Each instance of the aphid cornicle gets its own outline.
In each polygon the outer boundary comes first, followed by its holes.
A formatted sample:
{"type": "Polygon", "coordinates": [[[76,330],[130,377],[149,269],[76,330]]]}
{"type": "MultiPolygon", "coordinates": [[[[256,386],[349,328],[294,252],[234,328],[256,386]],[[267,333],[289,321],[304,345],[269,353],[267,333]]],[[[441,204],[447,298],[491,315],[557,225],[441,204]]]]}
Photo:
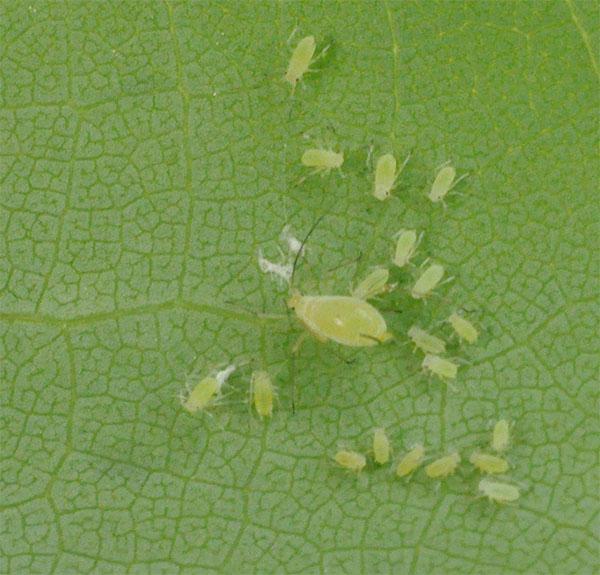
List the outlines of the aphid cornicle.
{"type": "Polygon", "coordinates": [[[376,268],[365,277],[352,292],[352,296],[364,300],[370,299],[391,290],[392,286],[388,286],[389,272],[387,268],[379,267],[376,268]]]}
{"type": "Polygon", "coordinates": [[[484,478],[479,483],[478,489],[481,494],[489,499],[490,501],[498,503],[509,503],[518,500],[520,496],[520,492],[517,486],[484,478]]]}
{"type": "Polygon", "coordinates": [[[417,248],[421,238],[418,238],[416,230],[400,230],[397,235],[397,240],[396,247],[393,259],[393,263],[398,267],[403,267],[409,264],[410,260],[413,256],[417,248]]]}
{"type": "Polygon", "coordinates": [[[412,297],[416,299],[423,299],[430,295],[431,293],[440,282],[444,274],[444,267],[439,264],[432,264],[422,273],[415,283],[411,291],[412,297]]]}
{"type": "Polygon", "coordinates": [[[415,346],[425,353],[434,354],[440,354],[445,352],[445,342],[441,339],[428,333],[424,330],[417,326],[412,326],[408,331],[408,335],[415,346]]]}
{"type": "Polygon", "coordinates": [[[458,365],[451,361],[433,354],[426,354],[421,367],[433,375],[435,375],[444,380],[452,380],[456,379],[458,367],[458,365]]]}
{"type": "Polygon", "coordinates": [[[508,462],[504,459],[500,457],[476,451],[470,455],[470,461],[477,469],[483,473],[494,474],[500,474],[504,473],[508,470],[509,466],[508,462]]]}
{"type": "Polygon", "coordinates": [[[366,465],[366,460],[365,456],[357,452],[346,450],[339,450],[334,457],[335,462],[342,467],[358,474],[366,465]]]}
{"type": "Polygon", "coordinates": [[[275,393],[269,373],[265,371],[254,371],[251,377],[251,397],[255,408],[260,417],[271,417],[273,410],[273,402],[275,393]]]}
{"type": "Polygon", "coordinates": [[[374,430],[373,437],[373,453],[375,461],[379,464],[382,465],[388,462],[390,458],[391,447],[389,439],[384,429],[382,428],[378,428],[374,430]]]}
{"type": "Polygon", "coordinates": [[[510,441],[510,426],[507,420],[502,419],[497,422],[494,427],[492,437],[492,449],[499,453],[503,452],[509,447],[510,441]]]}
{"type": "Polygon", "coordinates": [[[335,152],[331,150],[323,149],[308,149],[303,154],[301,158],[301,163],[305,166],[315,169],[313,173],[327,173],[333,169],[340,169],[344,161],[344,156],[342,152],[335,152]]]}
{"type": "Polygon", "coordinates": [[[402,166],[397,171],[397,164],[394,155],[388,153],[379,158],[376,165],[374,182],[373,195],[376,199],[383,201],[389,198],[398,178],[409,159],[410,154],[405,160],[402,166]]]}
{"type": "Polygon", "coordinates": [[[285,80],[291,84],[293,94],[297,84],[308,71],[316,49],[316,44],[314,36],[307,36],[300,41],[292,53],[285,76],[285,80]]]}
{"type": "Polygon", "coordinates": [[[396,475],[399,477],[404,477],[413,473],[421,464],[424,458],[425,450],[421,444],[417,444],[400,460],[396,468],[396,475]]]}
{"type": "Polygon", "coordinates": [[[236,369],[236,365],[231,365],[213,375],[202,378],[198,384],[186,395],[182,394],[179,398],[184,409],[190,413],[195,413],[200,410],[204,410],[215,405],[221,394],[222,387],[229,377],[236,369]]]}
{"type": "Polygon", "coordinates": [[[425,467],[425,471],[428,477],[433,478],[444,478],[454,473],[461,460],[460,454],[457,452],[453,452],[434,461],[425,467]]]}
{"type": "Polygon", "coordinates": [[[438,172],[430,190],[428,196],[431,201],[435,203],[442,202],[451,189],[455,187],[458,183],[469,174],[466,174],[455,180],[456,176],[456,171],[454,167],[447,162],[441,166],[438,172]]]}
{"type": "Polygon", "coordinates": [[[449,316],[448,321],[460,339],[467,341],[469,343],[475,343],[478,337],[478,332],[474,325],[462,316],[457,313],[453,313],[449,316]]]}

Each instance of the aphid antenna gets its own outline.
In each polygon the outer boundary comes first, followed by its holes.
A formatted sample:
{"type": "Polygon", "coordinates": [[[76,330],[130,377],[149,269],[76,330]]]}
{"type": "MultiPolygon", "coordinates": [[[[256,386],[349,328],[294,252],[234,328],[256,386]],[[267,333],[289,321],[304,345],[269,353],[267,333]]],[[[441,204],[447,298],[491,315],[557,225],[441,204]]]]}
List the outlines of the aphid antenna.
{"type": "Polygon", "coordinates": [[[374,145],[375,144],[371,143],[368,148],[366,163],[367,170],[372,171],[373,169],[373,157],[374,145]]]}
{"type": "Polygon", "coordinates": [[[438,170],[438,171],[447,166],[451,164],[452,160],[450,159],[444,162],[437,167],[436,170],[438,170]]]}
{"type": "Polygon", "coordinates": [[[299,25],[298,27],[297,25],[292,31],[287,40],[286,43],[288,46],[289,48],[290,44],[290,43],[295,35],[300,29],[299,25]]]}
{"type": "Polygon", "coordinates": [[[293,289],[295,274],[299,264],[300,256],[303,252],[305,246],[313,233],[324,218],[326,214],[321,214],[315,221],[311,226],[309,230],[306,235],[302,241],[299,249],[295,256],[293,262],[292,271],[290,279],[290,291],[293,289]]]}

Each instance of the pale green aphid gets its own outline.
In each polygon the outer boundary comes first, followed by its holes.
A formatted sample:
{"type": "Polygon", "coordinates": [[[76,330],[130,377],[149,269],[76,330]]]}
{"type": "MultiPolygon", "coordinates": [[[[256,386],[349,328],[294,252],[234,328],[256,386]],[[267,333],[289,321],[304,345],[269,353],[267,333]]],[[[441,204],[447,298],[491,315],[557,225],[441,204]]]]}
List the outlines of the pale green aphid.
{"type": "Polygon", "coordinates": [[[215,405],[221,394],[222,387],[229,377],[236,369],[236,365],[231,365],[215,374],[205,377],[186,395],[182,393],[180,397],[181,404],[186,411],[193,414],[200,410],[204,410],[215,405]]]}
{"type": "Polygon", "coordinates": [[[520,492],[517,486],[505,483],[499,482],[484,478],[479,483],[479,492],[491,501],[498,503],[506,503],[513,502],[519,499],[520,495],[520,492]]]}
{"type": "Polygon", "coordinates": [[[468,173],[455,180],[456,176],[456,171],[454,167],[446,163],[439,169],[428,196],[431,201],[435,203],[444,201],[444,199],[451,189],[455,187],[458,183],[468,175],[468,173]]]}
{"type": "Polygon", "coordinates": [[[398,171],[396,160],[393,155],[388,153],[379,158],[376,165],[373,195],[378,200],[383,201],[389,198],[399,176],[403,170],[410,157],[409,154],[398,171]]]}
{"type": "Polygon", "coordinates": [[[343,153],[325,149],[307,149],[302,156],[301,161],[304,166],[314,168],[314,173],[326,173],[335,168],[340,169],[344,161],[344,157],[343,153]]]}
{"type": "Polygon", "coordinates": [[[314,36],[307,36],[300,41],[292,53],[285,76],[285,80],[291,84],[293,94],[297,84],[308,71],[316,49],[316,44],[314,36]]]}
{"type": "Polygon", "coordinates": [[[368,274],[358,285],[352,292],[353,297],[365,300],[370,299],[390,290],[390,286],[387,284],[389,277],[389,272],[387,268],[382,267],[378,267],[368,274]]]}
{"type": "Polygon", "coordinates": [[[273,385],[269,374],[265,371],[256,371],[252,373],[250,386],[252,401],[256,410],[260,417],[271,417],[273,410],[273,404],[275,393],[273,385]]]}
{"type": "Polygon", "coordinates": [[[448,319],[449,322],[459,338],[471,343],[475,343],[478,337],[478,332],[474,325],[462,316],[457,313],[452,313],[448,319]]]}
{"type": "Polygon", "coordinates": [[[382,465],[389,461],[390,457],[391,448],[389,439],[384,429],[382,428],[375,428],[373,435],[373,452],[375,461],[379,464],[382,465]]]}
{"type": "Polygon", "coordinates": [[[393,263],[398,267],[403,267],[409,264],[410,260],[413,256],[417,248],[421,238],[418,238],[416,230],[400,230],[397,235],[397,240],[396,247],[393,259],[393,263]]]}
{"type": "Polygon", "coordinates": [[[422,363],[422,368],[433,375],[435,375],[444,380],[452,380],[456,379],[458,367],[457,364],[449,360],[433,354],[426,354],[422,363]]]}
{"type": "Polygon", "coordinates": [[[415,283],[411,291],[412,297],[416,299],[422,299],[430,295],[430,294],[440,282],[444,274],[444,267],[439,264],[431,264],[420,276],[415,283]]]}
{"type": "Polygon", "coordinates": [[[431,354],[440,354],[445,352],[445,342],[441,339],[430,334],[417,326],[413,326],[408,330],[408,335],[411,339],[414,345],[422,351],[431,354]]]}
{"type": "Polygon", "coordinates": [[[503,419],[496,422],[494,427],[492,437],[492,449],[499,453],[503,452],[509,447],[510,441],[510,429],[509,422],[503,419]]]}
{"type": "Polygon", "coordinates": [[[351,471],[358,473],[366,466],[366,459],[364,455],[353,451],[345,450],[339,450],[334,457],[335,462],[342,467],[351,471]]]}
{"type": "Polygon", "coordinates": [[[364,300],[350,296],[305,296],[295,291],[287,302],[288,307],[294,310],[295,314],[311,334],[320,341],[325,342],[331,340],[342,345],[354,347],[367,347],[376,345],[390,339],[392,335],[387,329],[385,320],[378,310],[364,300]]]}
{"type": "Polygon", "coordinates": [[[457,452],[453,452],[434,461],[425,467],[425,472],[429,478],[444,478],[454,473],[461,460],[460,454],[457,452]]]}
{"type": "Polygon", "coordinates": [[[425,450],[421,444],[417,444],[400,460],[396,468],[396,475],[399,477],[404,477],[414,472],[421,464],[424,458],[425,450]]]}
{"type": "Polygon", "coordinates": [[[494,474],[500,474],[504,473],[508,470],[509,466],[508,462],[503,458],[493,455],[480,452],[473,452],[470,457],[470,462],[483,473],[494,474]]]}

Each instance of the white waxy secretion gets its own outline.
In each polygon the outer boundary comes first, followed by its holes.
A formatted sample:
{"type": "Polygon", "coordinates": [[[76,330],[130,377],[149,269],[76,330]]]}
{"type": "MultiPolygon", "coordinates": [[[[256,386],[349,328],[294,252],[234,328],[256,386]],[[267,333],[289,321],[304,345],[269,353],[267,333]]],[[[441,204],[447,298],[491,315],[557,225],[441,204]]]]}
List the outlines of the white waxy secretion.
{"type": "Polygon", "coordinates": [[[477,469],[483,473],[492,474],[501,474],[506,472],[509,468],[508,462],[504,459],[497,456],[476,451],[470,455],[470,461],[477,469]]]}
{"type": "Polygon", "coordinates": [[[377,296],[390,290],[390,286],[388,285],[389,273],[388,269],[383,267],[378,267],[369,273],[357,286],[352,292],[352,296],[360,299],[367,300],[377,296]]]}
{"type": "Polygon", "coordinates": [[[454,167],[448,163],[439,168],[439,170],[433,183],[430,191],[428,195],[429,199],[434,203],[443,202],[446,196],[452,188],[453,188],[463,179],[467,177],[467,173],[456,180],[456,171],[454,167]]]}
{"type": "Polygon", "coordinates": [[[421,444],[417,444],[400,460],[396,468],[396,475],[399,477],[404,477],[413,473],[422,463],[425,455],[425,449],[421,444]]]}
{"type": "Polygon", "coordinates": [[[400,230],[397,235],[396,247],[393,259],[393,262],[396,266],[401,268],[408,265],[417,248],[422,236],[418,238],[416,230],[400,230]]]}
{"type": "Polygon", "coordinates": [[[484,478],[479,483],[479,492],[491,501],[498,503],[509,503],[518,500],[520,496],[520,492],[517,486],[484,478]]]}
{"type": "Polygon", "coordinates": [[[434,354],[440,354],[445,352],[445,342],[441,339],[428,333],[424,330],[417,326],[413,326],[408,330],[408,335],[415,346],[425,353],[434,354]]]}
{"type": "Polygon", "coordinates": [[[292,86],[292,95],[297,84],[309,70],[316,48],[315,38],[312,36],[308,36],[299,41],[291,56],[285,76],[285,80],[292,86]]]}
{"type": "Polygon", "coordinates": [[[422,299],[428,297],[440,282],[444,275],[444,267],[439,264],[433,264],[428,267],[425,270],[417,280],[412,288],[411,293],[412,297],[416,299],[422,299]]]}
{"type": "Polygon", "coordinates": [[[262,250],[259,249],[258,254],[258,261],[259,269],[264,273],[270,274],[274,276],[284,284],[289,284],[293,271],[293,266],[291,262],[276,263],[264,257],[262,250]]]}
{"type": "Polygon", "coordinates": [[[251,397],[255,408],[260,417],[271,417],[273,410],[273,404],[275,393],[274,388],[269,373],[261,370],[253,372],[251,379],[251,397]]]}
{"type": "Polygon", "coordinates": [[[422,368],[432,374],[444,380],[452,380],[456,379],[458,367],[457,364],[449,360],[433,354],[426,354],[422,363],[422,368]]]}
{"type": "Polygon", "coordinates": [[[444,478],[454,473],[461,460],[460,454],[457,452],[453,452],[434,461],[425,467],[425,472],[429,478],[444,478]]]}
{"type": "Polygon", "coordinates": [[[384,429],[382,428],[378,428],[374,430],[373,437],[373,452],[375,461],[379,464],[382,465],[388,462],[390,458],[391,447],[389,439],[384,429]]]}
{"type": "Polygon", "coordinates": [[[358,473],[366,466],[366,459],[364,455],[354,451],[346,450],[339,450],[334,457],[334,461],[340,466],[353,472],[358,473]]]}
{"type": "Polygon", "coordinates": [[[327,173],[333,169],[340,169],[344,161],[344,157],[343,153],[325,149],[316,148],[314,149],[309,149],[304,152],[301,159],[303,165],[314,169],[314,173],[327,173]]]}
{"type": "Polygon", "coordinates": [[[479,335],[477,330],[473,324],[465,318],[457,313],[454,313],[449,316],[448,320],[454,330],[460,339],[467,341],[469,343],[475,343],[479,335]]]}
{"type": "Polygon", "coordinates": [[[492,449],[497,452],[501,453],[508,449],[510,442],[510,426],[508,421],[504,419],[497,421],[494,427],[492,437],[492,449]]]}

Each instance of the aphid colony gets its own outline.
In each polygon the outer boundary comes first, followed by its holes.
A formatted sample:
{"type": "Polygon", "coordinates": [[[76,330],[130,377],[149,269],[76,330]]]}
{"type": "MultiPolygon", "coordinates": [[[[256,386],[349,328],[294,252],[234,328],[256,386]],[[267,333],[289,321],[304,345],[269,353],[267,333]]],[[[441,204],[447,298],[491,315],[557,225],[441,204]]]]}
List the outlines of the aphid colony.
{"type": "MultiPolygon", "coordinates": [[[[441,480],[455,474],[462,461],[460,453],[456,449],[437,457],[427,457],[425,447],[418,442],[391,464],[397,478],[409,478],[424,464],[424,472],[427,478],[441,480]]],[[[478,493],[496,503],[507,503],[516,501],[520,495],[519,487],[506,478],[494,479],[485,477],[478,482],[478,493]]],[[[505,473],[510,467],[508,461],[500,456],[474,450],[469,460],[475,470],[484,475],[499,475],[505,473]]],[[[374,428],[372,436],[372,448],[366,453],[372,457],[374,465],[383,466],[392,460],[392,449],[391,442],[384,428],[374,428]]],[[[334,462],[341,468],[357,474],[363,471],[367,466],[367,455],[354,450],[344,448],[337,451],[333,457],[334,462]]],[[[506,420],[500,420],[495,424],[491,445],[494,451],[503,452],[509,445],[509,427],[506,420]]]]}

